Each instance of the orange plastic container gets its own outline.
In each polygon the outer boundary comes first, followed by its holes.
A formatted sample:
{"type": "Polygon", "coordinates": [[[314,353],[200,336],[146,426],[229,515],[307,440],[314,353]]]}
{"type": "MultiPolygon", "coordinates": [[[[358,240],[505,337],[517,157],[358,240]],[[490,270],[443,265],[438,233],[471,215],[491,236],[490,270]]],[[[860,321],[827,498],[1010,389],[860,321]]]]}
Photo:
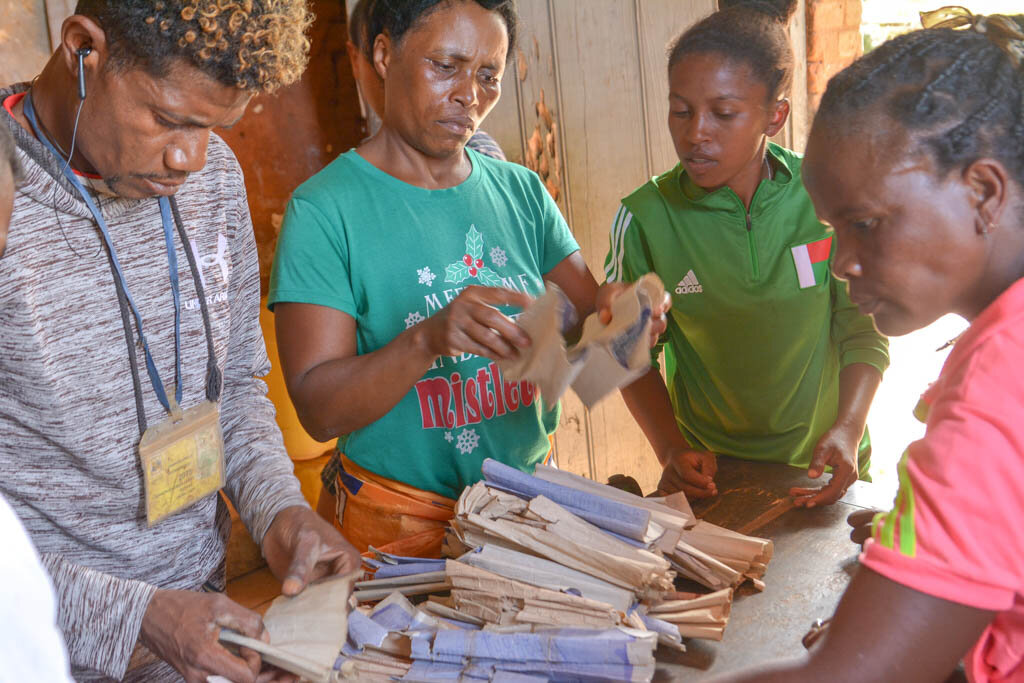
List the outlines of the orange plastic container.
{"type": "Polygon", "coordinates": [[[271,372],[263,378],[268,387],[268,396],[276,407],[276,419],[283,435],[285,448],[295,465],[296,475],[300,481],[305,498],[315,509],[321,486],[319,474],[326,460],[325,453],[330,454],[335,444],[318,442],[309,435],[302,426],[288,394],[280,364],[274,327],[274,315],[266,308],[266,298],[261,299],[260,322],[271,366],[271,372]]]}

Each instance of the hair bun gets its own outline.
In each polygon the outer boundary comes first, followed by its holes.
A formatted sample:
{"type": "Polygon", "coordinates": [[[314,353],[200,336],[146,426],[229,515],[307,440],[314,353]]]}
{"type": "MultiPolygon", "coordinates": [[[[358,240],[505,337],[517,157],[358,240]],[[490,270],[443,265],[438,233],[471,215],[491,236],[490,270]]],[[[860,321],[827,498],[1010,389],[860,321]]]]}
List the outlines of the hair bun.
{"type": "Polygon", "coordinates": [[[743,8],[763,13],[783,23],[788,23],[798,5],[797,0],[719,0],[719,9],[743,8]]]}

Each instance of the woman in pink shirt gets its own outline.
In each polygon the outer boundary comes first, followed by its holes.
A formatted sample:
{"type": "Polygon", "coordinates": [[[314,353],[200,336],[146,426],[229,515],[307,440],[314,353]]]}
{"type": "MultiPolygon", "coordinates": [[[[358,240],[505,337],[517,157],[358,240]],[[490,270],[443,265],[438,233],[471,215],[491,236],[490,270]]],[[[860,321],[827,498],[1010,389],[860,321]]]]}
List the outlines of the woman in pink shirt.
{"type": "Polygon", "coordinates": [[[804,165],[804,180],[820,217],[834,227],[838,240],[835,275],[848,280],[851,298],[887,336],[907,334],[952,311],[972,321],[924,398],[928,408],[926,436],[910,446],[899,466],[901,485],[892,511],[877,516],[857,573],[846,592],[825,636],[801,659],[760,668],[738,679],[801,681],[944,681],[961,662],[972,681],[1024,681],[1024,17],[977,17],[956,7],[925,15],[925,25],[944,27],[913,32],[885,43],[831,80],[814,123],[804,165]]]}

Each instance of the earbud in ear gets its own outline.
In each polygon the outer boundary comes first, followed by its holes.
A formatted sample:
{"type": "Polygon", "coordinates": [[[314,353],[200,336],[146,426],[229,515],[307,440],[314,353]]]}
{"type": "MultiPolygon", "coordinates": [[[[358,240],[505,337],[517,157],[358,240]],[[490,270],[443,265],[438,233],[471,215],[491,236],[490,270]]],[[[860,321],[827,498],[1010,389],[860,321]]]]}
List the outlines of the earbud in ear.
{"type": "Polygon", "coordinates": [[[76,53],[78,57],[78,92],[80,100],[84,100],[87,94],[86,89],[84,66],[84,59],[92,52],[92,48],[88,47],[83,47],[78,49],[76,53]]]}

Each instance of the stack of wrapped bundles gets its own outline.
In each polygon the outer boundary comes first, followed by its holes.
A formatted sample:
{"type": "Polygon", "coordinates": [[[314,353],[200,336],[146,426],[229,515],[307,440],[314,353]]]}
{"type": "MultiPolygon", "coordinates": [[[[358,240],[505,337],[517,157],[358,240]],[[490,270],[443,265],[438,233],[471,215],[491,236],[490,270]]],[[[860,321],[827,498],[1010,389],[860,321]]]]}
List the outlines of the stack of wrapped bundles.
{"type": "Polygon", "coordinates": [[[357,609],[349,618],[349,639],[336,666],[339,680],[378,681],[436,681],[440,680],[517,682],[522,681],[649,681],[653,675],[656,634],[647,631],[618,627],[599,629],[575,628],[523,628],[509,629],[487,626],[432,615],[420,607],[413,606],[402,594],[396,593],[365,614],[357,609]]]}
{"type": "Polygon", "coordinates": [[[681,637],[705,639],[720,641],[724,634],[732,603],[732,589],[728,588],[702,595],[679,593],[665,595],[662,601],[645,606],[643,619],[646,625],[652,618],[674,626],[681,637]]]}
{"type": "Polygon", "coordinates": [[[772,552],[772,542],[745,536],[695,519],[683,494],[649,500],[542,465],[533,477],[490,459],[483,464],[484,480],[465,490],[459,499],[446,542],[446,561],[398,557],[379,552],[366,562],[375,576],[357,583],[353,599],[362,606],[349,619],[349,641],[338,664],[349,678],[361,680],[546,680],[555,681],[650,680],[654,670],[653,652],[657,645],[683,649],[682,638],[721,639],[728,620],[734,587],[749,579],[758,587],[772,552]],[[714,590],[706,595],[675,592],[676,573],[714,590]],[[427,600],[413,607],[407,596],[425,596],[427,600]],[[385,599],[371,609],[365,605],[385,599]]]}
{"type": "Polygon", "coordinates": [[[748,579],[759,591],[764,589],[762,578],[773,553],[773,545],[770,540],[747,536],[695,518],[684,495],[679,493],[660,499],[641,498],[630,493],[566,472],[542,465],[537,467],[535,477],[544,481],[557,484],[648,511],[652,523],[661,526],[665,531],[656,544],[679,574],[709,588],[716,590],[726,587],[736,587],[748,579]]]}

